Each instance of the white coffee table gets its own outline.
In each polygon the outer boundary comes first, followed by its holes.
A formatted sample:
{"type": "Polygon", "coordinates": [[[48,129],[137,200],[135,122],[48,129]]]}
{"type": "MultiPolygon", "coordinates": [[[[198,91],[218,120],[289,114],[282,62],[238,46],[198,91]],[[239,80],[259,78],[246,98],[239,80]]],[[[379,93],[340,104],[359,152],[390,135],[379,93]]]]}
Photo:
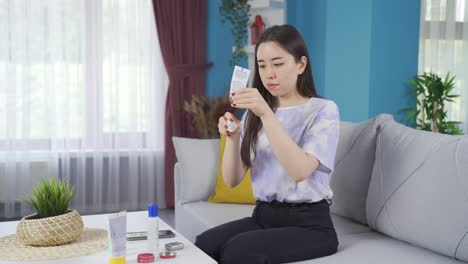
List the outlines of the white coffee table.
{"type": "MultiPolygon", "coordinates": [[[[164,263],[181,264],[185,263],[204,264],[215,264],[217,262],[207,255],[188,240],[160,219],[159,226],[160,230],[165,229],[170,229],[176,234],[175,238],[159,239],[159,249],[164,251],[164,244],[171,242],[178,241],[184,243],[184,249],[176,251],[177,255],[175,259],[159,259],[158,257],[154,263],[164,263]]],[[[108,263],[108,251],[107,249],[94,254],[80,257],[46,261],[0,261],[0,263],[9,264],[17,263],[24,264],[41,264],[45,263],[76,264],[99,264],[108,263]]],[[[141,211],[139,212],[129,212],[127,215],[127,232],[131,232],[144,231],[147,224],[147,211],[141,211]]],[[[137,254],[145,252],[146,241],[133,241],[127,243],[127,263],[137,263],[137,254]]],[[[97,215],[83,216],[83,220],[85,227],[92,228],[98,228],[107,229],[107,224],[108,214],[97,215]]],[[[10,222],[0,222],[0,237],[16,233],[17,221],[10,222]]]]}

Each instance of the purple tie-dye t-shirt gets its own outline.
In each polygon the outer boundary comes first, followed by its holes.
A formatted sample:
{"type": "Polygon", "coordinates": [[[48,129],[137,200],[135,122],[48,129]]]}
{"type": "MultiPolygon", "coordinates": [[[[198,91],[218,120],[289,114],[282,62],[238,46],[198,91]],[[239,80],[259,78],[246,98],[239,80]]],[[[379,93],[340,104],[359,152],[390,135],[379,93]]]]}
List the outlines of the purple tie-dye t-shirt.
{"type": "MultiPolygon", "coordinates": [[[[319,167],[307,179],[297,183],[289,176],[275,155],[263,129],[259,133],[256,154],[256,158],[252,164],[251,173],[253,192],[257,200],[266,201],[276,200],[282,202],[296,203],[301,202],[313,202],[331,198],[333,193],[330,187],[330,179],[333,168],[339,133],[339,114],[337,106],[333,101],[317,98],[312,98],[304,104],[290,107],[281,107],[276,110],[276,115],[283,127],[291,138],[301,149],[317,158],[320,162],[319,167]]],[[[244,125],[247,111],[242,118],[241,141],[244,135],[244,125]]],[[[251,158],[255,156],[252,151],[251,158]]]]}

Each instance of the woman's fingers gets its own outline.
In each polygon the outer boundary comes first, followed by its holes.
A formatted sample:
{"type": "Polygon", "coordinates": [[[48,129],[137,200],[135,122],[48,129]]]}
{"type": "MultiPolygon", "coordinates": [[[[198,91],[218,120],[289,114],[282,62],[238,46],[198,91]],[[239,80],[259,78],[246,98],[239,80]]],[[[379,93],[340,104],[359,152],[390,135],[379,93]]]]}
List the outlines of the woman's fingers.
{"type": "Polygon", "coordinates": [[[218,126],[218,130],[221,135],[230,136],[231,134],[232,133],[227,130],[227,125],[223,125],[225,126],[218,126]]]}
{"type": "Polygon", "coordinates": [[[252,88],[244,88],[240,89],[234,94],[229,97],[231,104],[232,102],[232,101],[240,99],[240,98],[244,98],[254,96],[255,94],[259,94],[257,90],[258,89],[252,88]]]}
{"type": "Polygon", "coordinates": [[[259,95],[258,95],[254,93],[245,93],[240,95],[239,95],[234,98],[233,99],[231,104],[233,107],[240,108],[249,108],[250,105],[253,104],[257,103],[260,100],[259,95]]]}
{"type": "Polygon", "coordinates": [[[244,90],[240,90],[243,92],[237,93],[233,96],[230,97],[231,102],[234,101],[236,101],[240,99],[249,98],[255,98],[261,96],[256,88],[248,88],[244,90]]]}
{"type": "Polygon", "coordinates": [[[240,122],[233,114],[229,112],[225,112],[225,114],[219,118],[218,127],[219,133],[223,135],[230,136],[237,133],[240,122]],[[230,132],[228,129],[229,127],[229,122],[235,122],[233,123],[237,125],[237,128],[233,131],[230,132]]]}
{"type": "Polygon", "coordinates": [[[236,117],[235,115],[229,112],[226,112],[224,116],[226,118],[225,120],[226,122],[231,121],[236,122],[234,123],[238,123],[240,122],[236,117]]]}
{"type": "Polygon", "coordinates": [[[231,114],[233,113],[228,112],[227,111],[224,115],[226,121],[231,120],[232,120],[236,119],[235,115],[231,114]]]}
{"type": "Polygon", "coordinates": [[[247,88],[249,89],[242,90],[237,94],[232,97],[232,106],[236,108],[247,109],[251,110],[254,114],[258,116],[262,116],[266,113],[271,110],[267,103],[263,97],[258,91],[257,89],[253,88],[247,88]]]}
{"type": "Polygon", "coordinates": [[[241,98],[234,101],[233,100],[233,104],[241,104],[252,103],[256,101],[257,99],[253,97],[249,97],[245,98],[241,98]]]}
{"type": "Polygon", "coordinates": [[[219,133],[223,135],[228,136],[228,132],[227,129],[228,128],[227,123],[228,118],[224,116],[221,116],[218,121],[218,129],[219,133]]]}
{"type": "Polygon", "coordinates": [[[258,89],[254,88],[241,88],[237,90],[236,91],[234,94],[234,95],[231,94],[231,96],[233,96],[240,94],[247,93],[251,93],[256,91],[258,89]]]}
{"type": "Polygon", "coordinates": [[[254,102],[251,102],[249,103],[236,104],[235,106],[232,107],[243,109],[253,109],[255,108],[257,104],[254,102]]]}

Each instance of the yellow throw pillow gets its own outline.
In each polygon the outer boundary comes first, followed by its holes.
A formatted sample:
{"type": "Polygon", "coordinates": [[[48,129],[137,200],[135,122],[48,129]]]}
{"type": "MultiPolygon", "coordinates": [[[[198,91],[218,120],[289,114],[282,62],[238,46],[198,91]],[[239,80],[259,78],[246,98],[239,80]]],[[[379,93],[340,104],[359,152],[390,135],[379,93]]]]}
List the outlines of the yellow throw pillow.
{"type": "Polygon", "coordinates": [[[216,181],[215,191],[208,201],[214,203],[228,203],[251,204],[255,204],[256,200],[254,197],[252,189],[251,177],[250,168],[246,173],[241,183],[233,188],[228,187],[224,182],[222,174],[222,162],[226,140],[225,136],[222,135],[220,139],[219,164],[218,173],[216,181]]]}

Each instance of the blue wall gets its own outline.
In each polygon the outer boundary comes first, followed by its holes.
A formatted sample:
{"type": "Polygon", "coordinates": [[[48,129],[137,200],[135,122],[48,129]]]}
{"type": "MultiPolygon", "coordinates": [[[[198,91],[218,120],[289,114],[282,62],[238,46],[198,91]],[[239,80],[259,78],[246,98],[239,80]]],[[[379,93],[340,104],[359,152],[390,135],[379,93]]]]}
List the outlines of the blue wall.
{"type": "MultiPolygon", "coordinates": [[[[319,94],[337,102],[340,108],[341,119],[345,121],[360,122],[381,113],[391,113],[398,122],[402,118],[398,110],[411,104],[406,95],[406,81],[417,74],[418,57],[420,0],[286,0],[287,23],[297,26],[307,43],[312,63],[314,78],[319,94]]],[[[232,72],[228,64],[230,57],[232,38],[226,25],[221,23],[218,8],[220,0],[208,0],[209,5],[208,18],[208,61],[215,62],[207,77],[207,95],[212,96],[224,95],[226,87],[228,87],[232,72]]]]}
{"type": "Polygon", "coordinates": [[[208,0],[207,35],[208,40],[207,43],[207,61],[213,62],[213,66],[207,71],[206,86],[206,94],[210,96],[223,96],[230,83],[230,72],[228,63],[231,56],[233,38],[229,28],[227,31],[228,24],[223,24],[218,9],[221,0],[208,0]]]}
{"type": "Polygon", "coordinates": [[[413,103],[406,97],[406,81],[417,73],[418,57],[420,0],[360,0],[356,1],[338,0],[288,0],[287,5],[287,22],[297,27],[301,32],[306,40],[313,63],[314,77],[321,95],[337,102],[339,106],[342,120],[357,122],[365,120],[381,113],[389,113],[394,115],[396,120],[401,120],[400,109],[413,103]]]}
{"type": "Polygon", "coordinates": [[[378,102],[370,104],[369,115],[374,116],[383,112],[394,114],[396,120],[400,122],[405,115],[395,111],[416,104],[415,100],[411,100],[407,95],[408,86],[407,80],[417,74],[420,19],[420,0],[402,0],[382,1],[374,1],[373,10],[371,58],[370,98],[370,102],[378,102]]]}
{"type": "MultiPolygon", "coordinates": [[[[213,62],[213,66],[207,71],[206,86],[206,95],[211,96],[224,96],[229,90],[233,69],[229,64],[232,54],[233,37],[231,33],[231,24],[227,21],[223,23],[218,9],[221,2],[221,0],[207,0],[208,7],[207,18],[207,62],[213,62]]],[[[247,66],[247,61],[246,61],[240,66],[247,66]]]]}
{"type": "Polygon", "coordinates": [[[340,109],[340,115],[342,120],[356,121],[368,119],[369,105],[370,52],[371,48],[371,19],[372,13],[371,6],[372,0],[349,1],[337,0],[328,0],[326,10],[326,48],[325,55],[326,59],[325,64],[325,91],[324,96],[332,100],[336,101],[340,109]]]}
{"type": "Polygon", "coordinates": [[[311,61],[313,75],[316,88],[319,95],[324,96],[325,78],[325,55],[326,47],[325,42],[326,30],[326,17],[322,13],[326,8],[326,0],[317,0],[313,1],[287,1],[287,23],[292,25],[298,28],[308,46],[308,50],[311,61]],[[307,13],[303,11],[307,9],[307,13]]]}

